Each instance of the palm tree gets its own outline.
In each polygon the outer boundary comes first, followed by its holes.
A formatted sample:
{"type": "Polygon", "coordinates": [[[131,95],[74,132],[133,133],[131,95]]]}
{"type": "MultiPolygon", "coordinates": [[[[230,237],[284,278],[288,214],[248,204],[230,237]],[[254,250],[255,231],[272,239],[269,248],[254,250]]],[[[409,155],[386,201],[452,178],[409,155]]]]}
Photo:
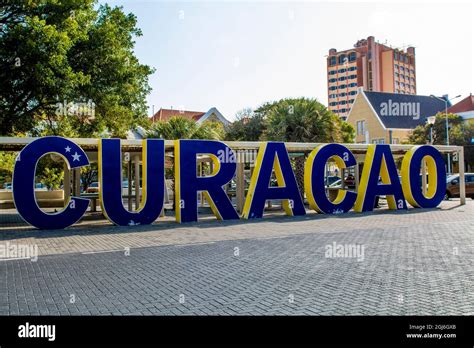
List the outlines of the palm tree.
{"type": "Polygon", "coordinates": [[[151,129],[148,133],[148,138],[160,138],[169,140],[182,139],[204,139],[219,140],[222,136],[218,126],[217,122],[204,122],[203,124],[199,124],[191,119],[178,116],[175,116],[166,121],[160,121],[152,125],[151,129]]]}

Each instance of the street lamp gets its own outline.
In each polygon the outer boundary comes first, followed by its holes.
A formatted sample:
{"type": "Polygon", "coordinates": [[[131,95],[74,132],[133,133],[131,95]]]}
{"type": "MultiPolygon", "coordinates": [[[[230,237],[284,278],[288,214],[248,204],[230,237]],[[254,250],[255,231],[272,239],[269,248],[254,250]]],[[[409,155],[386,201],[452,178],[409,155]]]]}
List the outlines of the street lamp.
{"type": "MultiPolygon", "coordinates": [[[[445,104],[445,111],[446,131],[446,145],[449,146],[449,134],[448,115],[448,102],[455,99],[460,97],[462,95],[457,95],[457,96],[450,99],[446,98],[442,98],[432,95],[430,95],[430,97],[443,101],[445,104]]],[[[450,155],[448,152],[448,174],[451,174],[451,166],[450,155]]]]}
{"type": "Polygon", "coordinates": [[[433,141],[432,132],[433,126],[435,123],[436,117],[434,116],[429,116],[431,117],[427,117],[427,122],[430,126],[430,145],[433,145],[433,141]]]}

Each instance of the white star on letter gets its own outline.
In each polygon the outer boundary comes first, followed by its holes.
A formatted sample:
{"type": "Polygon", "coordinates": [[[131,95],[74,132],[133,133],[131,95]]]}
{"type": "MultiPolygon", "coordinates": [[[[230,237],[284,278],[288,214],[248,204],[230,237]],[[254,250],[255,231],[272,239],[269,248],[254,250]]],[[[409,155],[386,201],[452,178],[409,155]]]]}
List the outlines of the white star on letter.
{"type": "Polygon", "coordinates": [[[66,152],[70,152],[71,149],[68,145],[65,149],[66,152]]]}
{"type": "Polygon", "coordinates": [[[73,161],[79,161],[81,156],[82,155],[79,155],[76,151],[75,154],[71,157],[73,157],[73,161]]]}

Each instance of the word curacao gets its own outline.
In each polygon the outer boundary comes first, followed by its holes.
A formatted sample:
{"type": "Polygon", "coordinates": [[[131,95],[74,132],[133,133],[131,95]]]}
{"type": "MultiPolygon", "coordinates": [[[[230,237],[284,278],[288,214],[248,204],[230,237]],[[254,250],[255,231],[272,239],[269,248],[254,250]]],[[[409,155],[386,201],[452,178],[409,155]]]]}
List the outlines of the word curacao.
{"type": "MultiPolygon", "coordinates": [[[[241,217],[236,211],[224,188],[234,177],[237,166],[233,150],[223,142],[206,140],[176,140],[174,144],[175,205],[176,221],[180,223],[198,221],[198,193],[202,192],[211,207],[213,214],[220,220],[262,218],[266,200],[280,200],[287,215],[304,215],[306,212],[285,144],[281,142],[263,142],[260,146],[241,217]],[[197,155],[208,155],[214,163],[212,174],[206,176],[197,176],[197,155]],[[270,186],[270,181],[274,172],[277,180],[277,186],[270,186]]],[[[376,196],[386,195],[389,209],[407,209],[407,202],[414,207],[428,208],[437,206],[443,199],[446,188],[444,160],[440,152],[430,145],[415,146],[406,153],[401,164],[401,181],[389,145],[368,145],[358,192],[339,189],[336,198],[332,201],[326,196],[325,181],[325,166],[330,159],[341,169],[356,165],[356,159],[348,148],[340,144],[321,144],[310,153],[304,167],[304,190],[310,207],[318,213],[331,214],[345,213],[352,209],[357,212],[373,211],[376,196]],[[428,173],[428,189],[423,192],[420,182],[421,161],[425,161],[428,173]]],[[[123,226],[141,224],[151,224],[159,217],[164,205],[165,181],[165,142],[160,139],[143,139],[142,154],[142,201],[137,211],[128,211],[122,204],[122,156],[120,139],[100,139],[98,153],[100,200],[104,215],[114,224],[123,226]]],[[[30,224],[41,229],[59,229],[68,227],[81,219],[88,207],[90,201],[83,197],[72,196],[62,210],[56,213],[44,213],[36,202],[34,189],[36,166],[42,155],[53,153],[61,156],[71,170],[89,165],[87,154],[73,141],[60,137],[44,137],[31,142],[18,155],[14,170],[12,189],[15,205],[22,218],[30,224]]]]}

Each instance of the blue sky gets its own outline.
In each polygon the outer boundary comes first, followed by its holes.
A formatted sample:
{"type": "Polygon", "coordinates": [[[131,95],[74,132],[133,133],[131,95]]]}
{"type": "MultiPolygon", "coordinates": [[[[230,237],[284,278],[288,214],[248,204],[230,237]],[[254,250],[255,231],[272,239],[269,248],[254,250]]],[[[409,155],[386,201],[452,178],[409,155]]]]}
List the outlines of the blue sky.
{"type": "Polygon", "coordinates": [[[395,3],[261,2],[252,1],[226,2],[222,1],[206,2],[202,1],[184,2],[125,0],[118,1],[110,0],[108,4],[123,6],[125,11],[135,13],[144,36],[137,38],[135,51],[140,61],[158,69],[149,81],[153,89],[147,100],[152,114],[152,104],[156,113],[160,107],[204,111],[215,105],[228,119],[233,119],[236,112],[244,107],[256,107],[264,102],[282,98],[303,96],[316,98],[327,106],[326,73],[326,56],[329,48],[348,49],[359,39],[372,35],[379,41],[398,47],[410,44],[416,47],[418,94],[444,94],[465,96],[474,91],[474,21],[474,7],[472,3],[425,3],[401,2],[395,3]]]}

